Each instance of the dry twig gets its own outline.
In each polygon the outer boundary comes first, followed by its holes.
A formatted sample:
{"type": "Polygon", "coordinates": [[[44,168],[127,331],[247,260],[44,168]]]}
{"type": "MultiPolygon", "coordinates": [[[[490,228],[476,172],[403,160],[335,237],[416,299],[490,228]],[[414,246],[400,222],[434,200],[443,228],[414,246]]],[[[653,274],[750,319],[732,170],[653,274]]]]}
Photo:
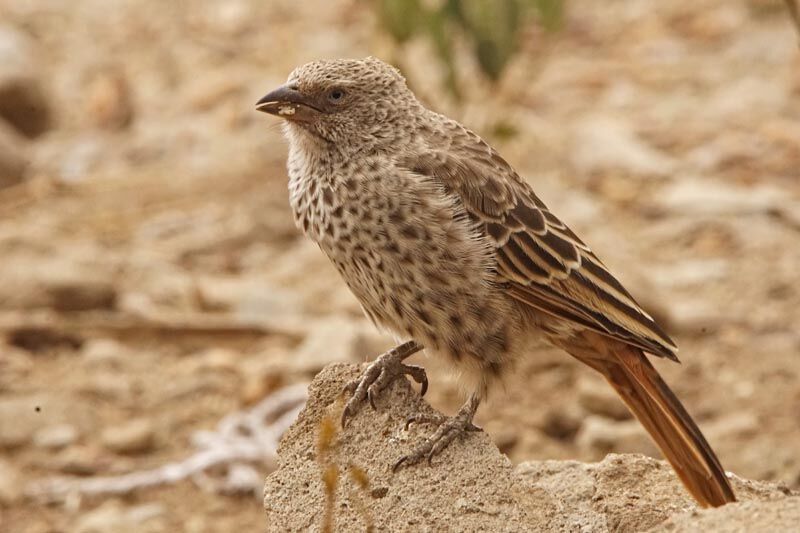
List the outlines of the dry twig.
{"type": "Polygon", "coordinates": [[[120,313],[66,315],[57,313],[43,312],[31,313],[9,312],[0,314],[0,334],[10,334],[22,330],[40,330],[58,334],[95,333],[116,334],[141,333],[173,335],[253,335],[257,336],[280,335],[291,337],[302,337],[306,332],[294,322],[280,318],[259,320],[228,315],[209,313],[160,313],[149,316],[136,316],[120,313]]]}
{"type": "Polygon", "coordinates": [[[253,470],[248,463],[265,463],[274,460],[279,439],[294,420],[306,401],[306,384],[298,384],[279,390],[249,410],[232,413],[221,420],[215,431],[200,431],[193,436],[194,444],[200,450],[182,461],[167,464],[155,469],[135,472],[119,476],[87,478],[89,479],[57,478],[36,481],[28,486],[26,492],[28,496],[48,501],[61,500],[74,495],[81,496],[127,494],[139,489],[176,482],[191,477],[197,483],[212,490],[221,492],[245,489],[259,491],[262,479],[255,474],[256,487],[242,485],[241,481],[253,480],[253,470]],[[224,465],[228,467],[228,478],[222,482],[214,482],[205,473],[210,467],[224,465]]]}

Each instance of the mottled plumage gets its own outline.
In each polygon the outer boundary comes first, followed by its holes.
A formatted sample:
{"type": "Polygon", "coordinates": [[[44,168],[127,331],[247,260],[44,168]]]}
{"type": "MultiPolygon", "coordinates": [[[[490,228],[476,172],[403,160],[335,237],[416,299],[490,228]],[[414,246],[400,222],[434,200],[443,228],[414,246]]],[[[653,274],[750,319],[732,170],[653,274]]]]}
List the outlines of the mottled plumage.
{"type": "Polygon", "coordinates": [[[491,146],[459,123],[425,108],[414,96],[397,70],[375,58],[313,62],[294,70],[286,84],[260,101],[257,108],[286,118],[284,132],[290,143],[288,164],[290,201],[298,227],[328,255],[372,321],[409,342],[381,356],[350,390],[353,394],[343,417],[351,416],[359,402],[372,397],[393,378],[406,372],[427,385],[422,369],[401,364],[403,359],[421,348],[452,360],[474,392],[455,419],[445,423],[420,449],[401,460],[411,464],[441,451],[461,430],[472,429],[471,418],[492,383],[530,350],[531,336],[539,334],[604,375],[650,432],[693,495],[704,505],[716,505],[735,500],[722,468],[697,427],[646,358],[644,352],[676,360],[677,347],[606,268],[593,252],[539,200],[525,181],[491,146]]]}

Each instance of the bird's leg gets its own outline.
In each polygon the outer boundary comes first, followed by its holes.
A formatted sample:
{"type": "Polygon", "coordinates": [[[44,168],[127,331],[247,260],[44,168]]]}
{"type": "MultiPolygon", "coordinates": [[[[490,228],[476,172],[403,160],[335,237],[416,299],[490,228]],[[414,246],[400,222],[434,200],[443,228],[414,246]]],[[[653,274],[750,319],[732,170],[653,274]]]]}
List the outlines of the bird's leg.
{"type": "Polygon", "coordinates": [[[352,395],[346,404],[342,414],[341,421],[343,428],[349,418],[353,416],[362,402],[367,399],[375,410],[375,399],[380,392],[393,381],[405,375],[411,376],[417,383],[421,384],[421,396],[427,392],[428,382],[425,371],[422,367],[414,365],[407,365],[402,362],[407,358],[420,350],[424,347],[415,341],[408,341],[382,354],[356,379],[348,383],[344,390],[352,395]]]}
{"type": "Polygon", "coordinates": [[[433,434],[410,454],[400,458],[394,466],[392,471],[396,471],[403,465],[413,465],[425,460],[430,464],[433,458],[445,449],[452,441],[468,432],[482,430],[472,422],[480,402],[477,394],[472,394],[454,417],[450,418],[440,414],[432,415],[417,414],[409,418],[406,422],[406,429],[413,423],[432,423],[439,426],[433,434]]]}

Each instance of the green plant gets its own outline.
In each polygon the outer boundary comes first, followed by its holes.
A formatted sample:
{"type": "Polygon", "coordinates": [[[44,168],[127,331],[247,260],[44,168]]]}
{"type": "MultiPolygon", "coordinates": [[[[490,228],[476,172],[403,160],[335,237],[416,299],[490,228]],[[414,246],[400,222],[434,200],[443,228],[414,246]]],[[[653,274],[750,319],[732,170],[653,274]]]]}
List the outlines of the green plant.
{"type": "Polygon", "coordinates": [[[398,43],[403,43],[417,35],[430,39],[446,70],[446,83],[453,94],[458,94],[457,78],[453,58],[453,46],[456,32],[463,34],[469,41],[481,70],[492,80],[497,80],[510,59],[518,51],[521,33],[524,26],[534,19],[546,30],[553,31],[560,27],[563,16],[563,0],[443,0],[439,2],[416,0],[374,0],[382,25],[398,43]]]}

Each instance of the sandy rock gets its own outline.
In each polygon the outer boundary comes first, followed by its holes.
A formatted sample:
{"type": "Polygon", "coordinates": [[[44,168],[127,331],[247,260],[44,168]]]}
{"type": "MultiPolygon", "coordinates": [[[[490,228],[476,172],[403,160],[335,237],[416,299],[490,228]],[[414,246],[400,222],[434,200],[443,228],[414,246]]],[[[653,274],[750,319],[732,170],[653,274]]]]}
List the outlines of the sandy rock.
{"type": "Polygon", "coordinates": [[[26,154],[27,150],[23,140],[7,124],[0,120],[0,189],[20,183],[24,179],[28,161],[26,154]]]}
{"type": "Polygon", "coordinates": [[[47,426],[40,429],[33,435],[33,443],[38,447],[46,449],[55,450],[63,448],[72,444],[78,439],[78,431],[73,425],[67,424],[57,424],[55,425],[47,426]]]}
{"type": "Polygon", "coordinates": [[[726,506],[718,509],[700,510],[694,510],[673,516],[663,523],[649,531],[653,532],[692,533],[699,531],[713,531],[717,533],[767,533],[796,531],[800,522],[800,497],[794,496],[782,500],[766,502],[748,501],[726,506]]]}
{"type": "Polygon", "coordinates": [[[35,43],[26,35],[12,26],[0,25],[0,118],[4,119],[22,134],[28,137],[38,136],[50,127],[50,113],[47,100],[39,80],[40,74],[35,52],[35,43]]]}
{"type": "Polygon", "coordinates": [[[121,425],[107,428],[102,433],[101,439],[105,447],[115,452],[123,454],[136,454],[145,453],[153,449],[155,445],[155,431],[152,422],[147,419],[138,419],[127,422],[121,425]]]}
{"type": "MultiPolygon", "coordinates": [[[[372,521],[376,531],[432,531],[443,530],[466,531],[520,531],[520,524],[535,523],[536,515],[556,519],[556,506],[543,491],[515,491],[515,476],[512,464],[498,452],[485,433],[472,433],[461,443],[447,449],[433,463],[439,467],[403,469],[393,476],[390,467],[402,453],[406,453],[432,429],[428,425],[414,426],[407,433],[401,429],[406,417],[415,412],[433,412],[403,380],[390,387],[378,401],[378,413],[365,409],[355,416],[339,435],[331,465],[338,465],[341,485],[335,495],[335,531],[357,531],[365,529],[365,522],[372,521]],[[354,464],[365,473],[367,487],[361,490],[347,473],[347,464],[354,464]]],[[[337,420],[340,410],[331,405],[340,395],[344,382],[358,375],[359,366],[335,364],[327,367],[310,386],[310,398],[305,409],[281,441],[279,452],[281,467],[267,481],[264,494],[268,531],[319,531],[325,499],[321,477],[321,468],[315,453],[317,436],[322,417],[329,413],[337,420]]]]}
{"type": "Polygon", "coordinates": [[[749,481],[731,477],[741,503],[716,511],[697,513],[695,504],[666,462],[637,455],[609,455],[601,463],[587,464],[574,461],[544,461],[523,463],[516,467],[500,454],[485,433],[471,433],[449,447],[429,465],[417,465],[392,474],[389,466],[428,435],[432,428],[424,425],[403,431],[403,421],[411,414],[433,412],[404,379],[391,384],[378,401],[378,412],[365,407],[340,431],[338,422],[342,406],[340,392],[344,383],[358,374],[360,366],[335,364],[322,371],[310,386],[307,406],[283,438],[279,448],[279,469],[267,479],[264,495],[268,531],[320,531],[327,499],[321,472],[328,470],[328,479],[336,479],[338,487],[327,496],[333,511],[333,525],[337,531],[364,530],[367,523],[377,531],[641,531],[666,523],[678,528],[702,519],[705,530],[726,531],[729,524],[748,524],[747,512],[735,510],[742,506],[753,515],[753,524],[771,523],[778,527],[771,531],[791,531],[781,513],[796,513],[797,498],[779,485],[749,481]],[[321,426],[327,428],[324,448],[318,444],[321,426]],[[358,468],[359,475],[352,475],[352,465],[358,468]]]}

